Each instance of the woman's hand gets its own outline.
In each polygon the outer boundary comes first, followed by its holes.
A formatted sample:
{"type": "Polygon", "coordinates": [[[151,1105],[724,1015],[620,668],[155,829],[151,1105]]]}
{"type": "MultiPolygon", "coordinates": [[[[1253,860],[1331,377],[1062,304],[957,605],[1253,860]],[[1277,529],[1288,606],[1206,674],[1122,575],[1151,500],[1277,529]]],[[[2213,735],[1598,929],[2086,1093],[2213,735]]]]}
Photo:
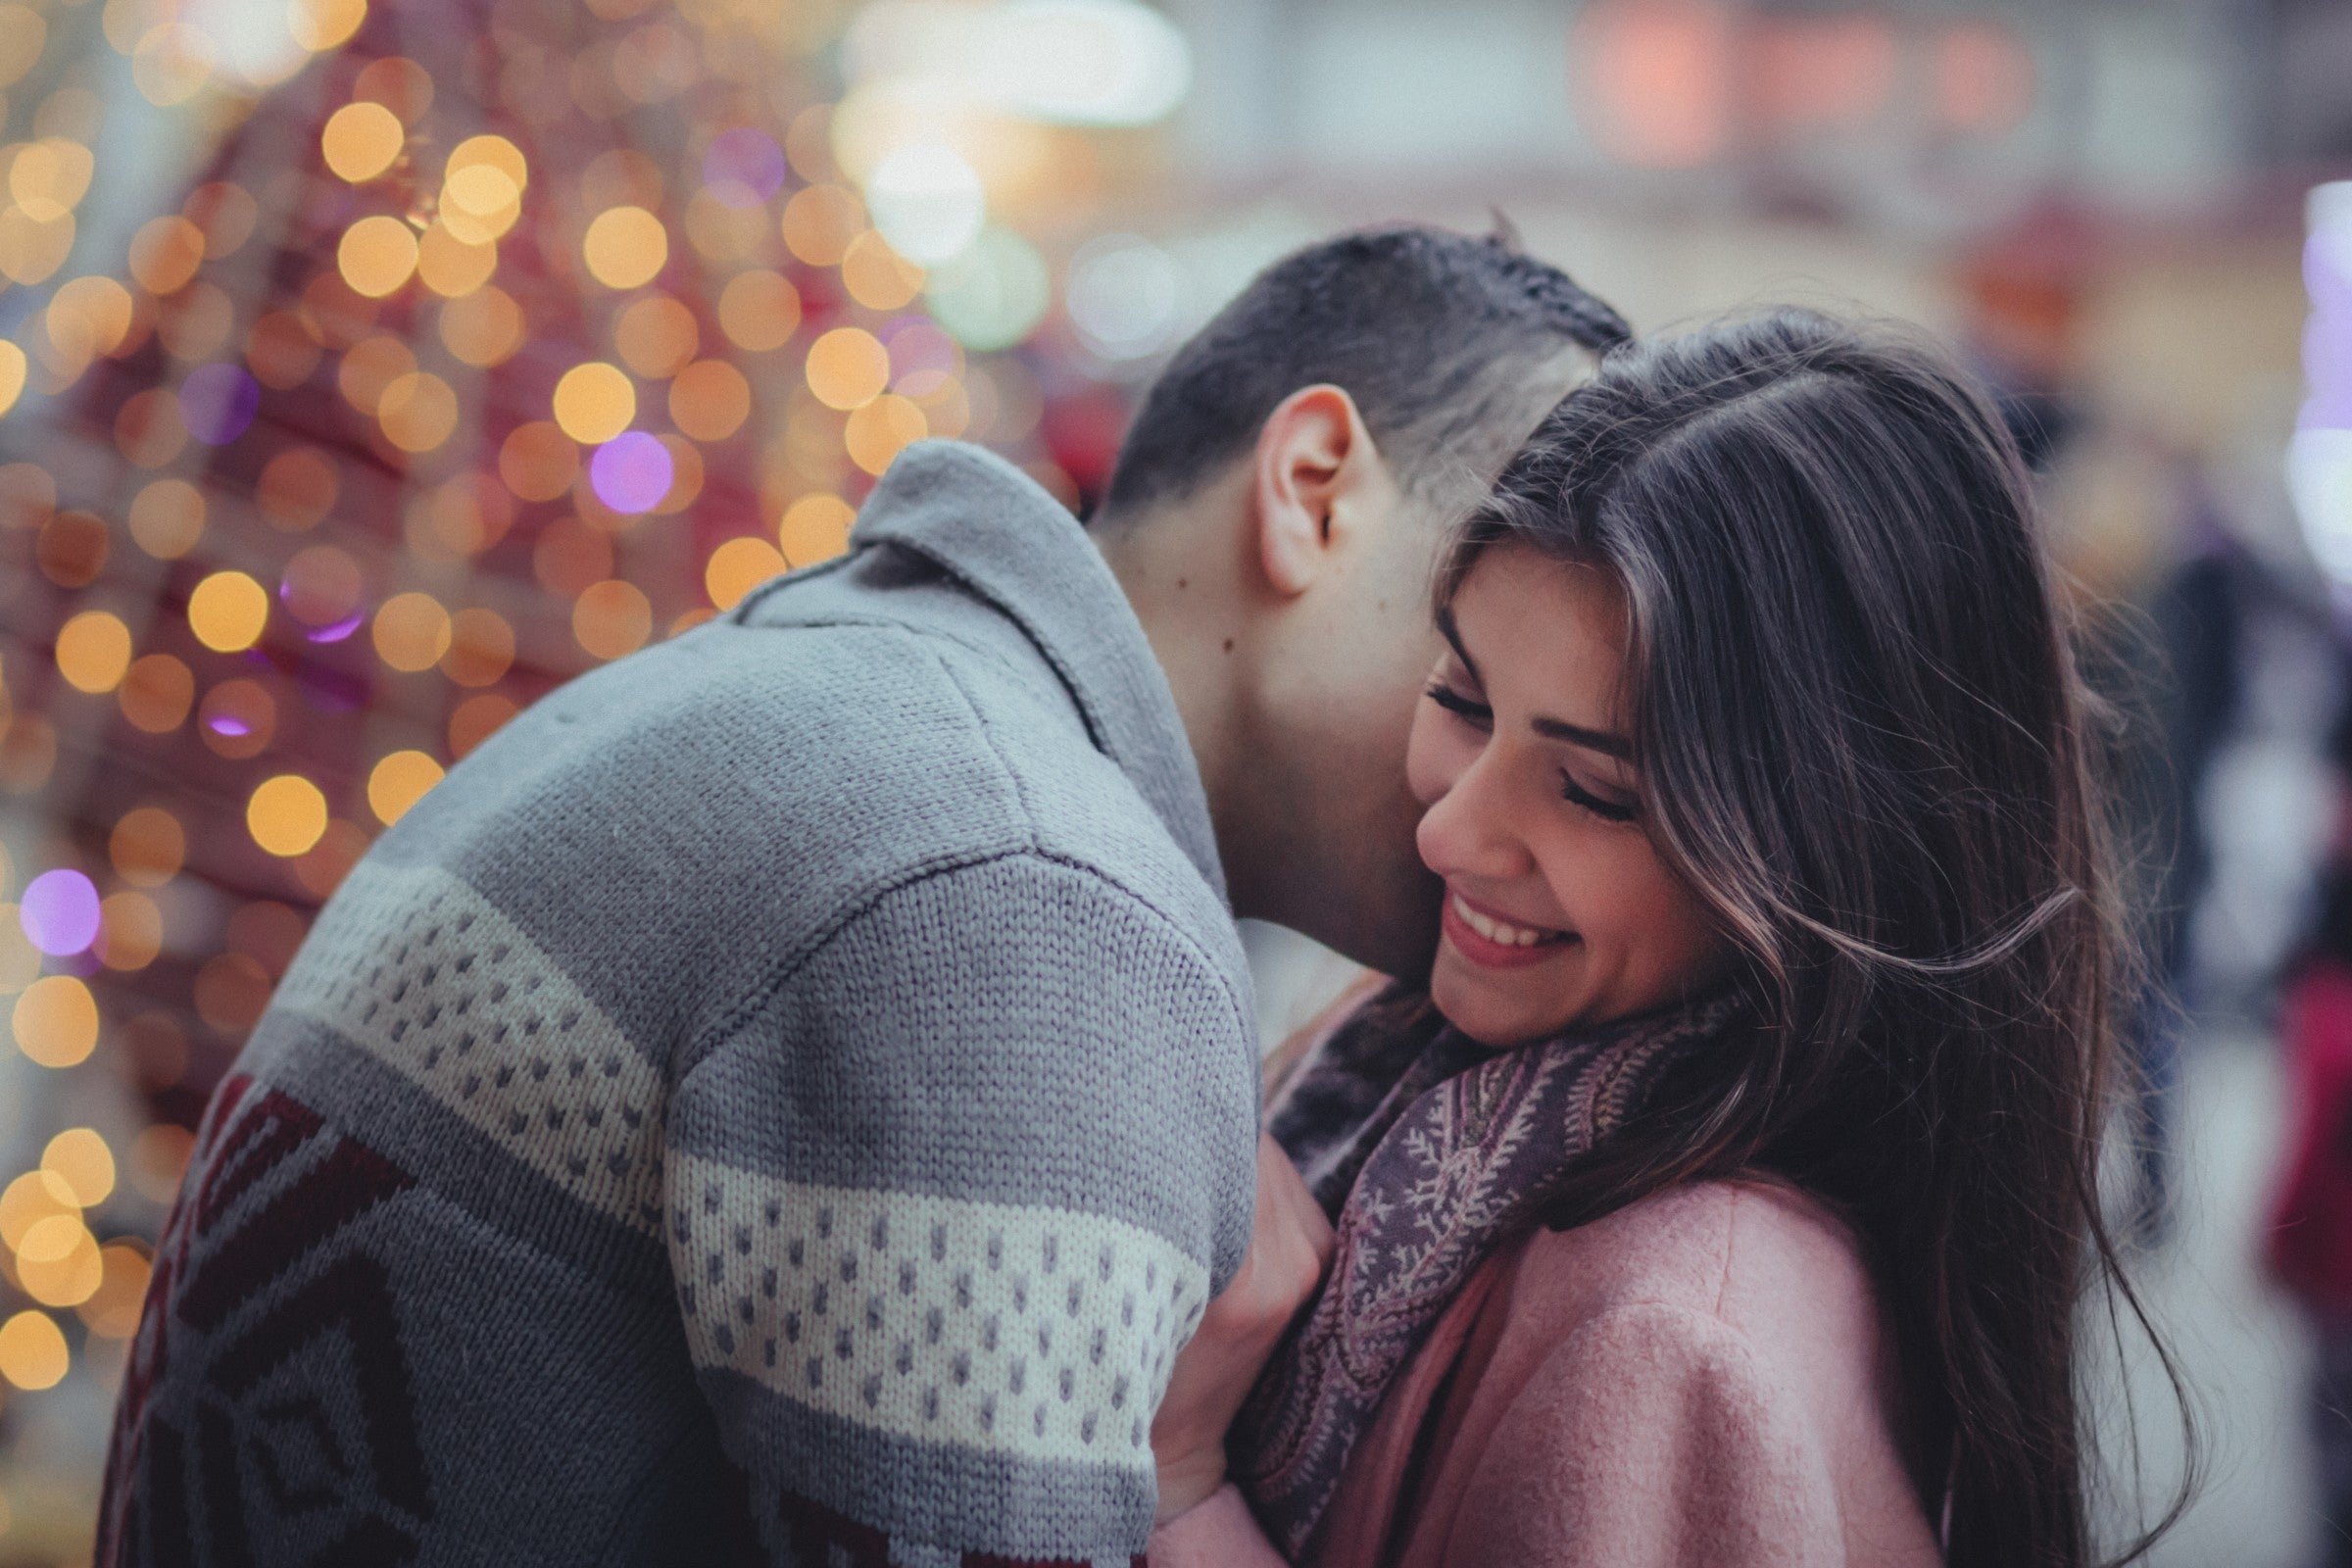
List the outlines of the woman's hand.
{"type": "Polygon", "coordinates": [[[1298,1309],[1312,1298],[1334,1251],[1333,1229],[1280,1146],[1261,1132],[1252,1238],[1244,1261],[1227,1288],[1208,1304],[1196,1335],[1179,1353],[1151,1433],[1158,1476],[1157,1519],[1162,1523],[1206,1498],[1222,1484],[1225,1472],[1224,1436],[1260,1370],[1298,1309]]]}

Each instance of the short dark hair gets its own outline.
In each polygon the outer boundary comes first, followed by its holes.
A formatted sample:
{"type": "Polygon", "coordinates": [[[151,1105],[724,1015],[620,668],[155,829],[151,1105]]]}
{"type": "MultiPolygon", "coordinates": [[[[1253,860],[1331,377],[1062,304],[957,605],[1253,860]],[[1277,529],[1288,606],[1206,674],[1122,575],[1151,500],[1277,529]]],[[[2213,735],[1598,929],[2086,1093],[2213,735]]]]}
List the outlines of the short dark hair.
{"type": "Polygon", "coordinates": [[[1250,447],[1279,402],[1301,387],[1327,382],[1346,389],[1401,484],[1425,495],[1456,479],[1481,490],[1567,386],[1543,372],[1578,349],[1596,355],[1632,337],[1624,318],[1558,269],[1523,253],[1506,227],[1484,239],[1418,224],[1355,231],[1304,247],[1270,266],[1176,353],[1154,382],[1125,438],[1105,496],[1105,514],[1127,514],[1188,495],[1250,447]]]}

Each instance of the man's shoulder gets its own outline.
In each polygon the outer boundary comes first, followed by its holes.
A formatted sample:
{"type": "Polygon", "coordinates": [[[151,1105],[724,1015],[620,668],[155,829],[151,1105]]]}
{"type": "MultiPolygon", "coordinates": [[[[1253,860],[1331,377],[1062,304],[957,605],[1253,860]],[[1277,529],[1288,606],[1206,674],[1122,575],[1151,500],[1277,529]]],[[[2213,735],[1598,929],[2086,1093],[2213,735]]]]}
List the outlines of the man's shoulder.
{"type": "Polygon", "coordinates": [[[708,625],[558,688],[460,764],[385,837],[389,858],[443,864],[506,903],[659,912],[659,928],[635,933],[659,947],[704,947],[718,932],[732,948],[757,931],[766,951],[809,939],[891,886],[997,858],[1032,855],[1084,867],[1198,934],[1225,919],[1221,903],[1130,779],[1093,744],[1074,703],[1007,653],[918,621],[846,615],[775,626],[708,625]]]}

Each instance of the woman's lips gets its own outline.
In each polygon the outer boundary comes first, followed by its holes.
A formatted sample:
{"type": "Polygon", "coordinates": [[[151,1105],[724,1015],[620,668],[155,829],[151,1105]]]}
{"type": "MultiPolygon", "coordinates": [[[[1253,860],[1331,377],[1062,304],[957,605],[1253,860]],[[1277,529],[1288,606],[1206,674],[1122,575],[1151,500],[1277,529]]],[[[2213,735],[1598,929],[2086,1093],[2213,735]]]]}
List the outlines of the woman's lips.
{"type": "Polygon", "coordinates": [[[1442,924],[1446,936],[1466,960],[1486,968],[1514,968],[1544,961],[1560,948],[1576,940],[1573,933],[1516,924],[1473,905],[1449,889],[1444,905],[1442,924]]]}

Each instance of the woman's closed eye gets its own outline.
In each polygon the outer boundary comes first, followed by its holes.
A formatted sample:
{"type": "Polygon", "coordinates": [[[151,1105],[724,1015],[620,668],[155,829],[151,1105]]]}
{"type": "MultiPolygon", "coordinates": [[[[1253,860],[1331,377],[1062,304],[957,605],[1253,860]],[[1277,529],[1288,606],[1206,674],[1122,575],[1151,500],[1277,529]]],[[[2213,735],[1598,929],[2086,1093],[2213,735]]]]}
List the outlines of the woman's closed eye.
{"type": "Polygon", "coordinates": [[[1480,729],[1492,729],[1493,711],[1491,707],[1475,700],[1441,679],[1433,683],[1426,689],[1426,696],[1439,706],[1462,720],[1480,729]]]}
{"type": "Polygon", "coordinates": [[[1560,773],[1562,798],[1570,803],[1607,821],[1622,823],[1631,822],[1637,817],[1639,809],[1636,804],[1608,800],[1582,786],[1564,767],[1560,773]]]}

